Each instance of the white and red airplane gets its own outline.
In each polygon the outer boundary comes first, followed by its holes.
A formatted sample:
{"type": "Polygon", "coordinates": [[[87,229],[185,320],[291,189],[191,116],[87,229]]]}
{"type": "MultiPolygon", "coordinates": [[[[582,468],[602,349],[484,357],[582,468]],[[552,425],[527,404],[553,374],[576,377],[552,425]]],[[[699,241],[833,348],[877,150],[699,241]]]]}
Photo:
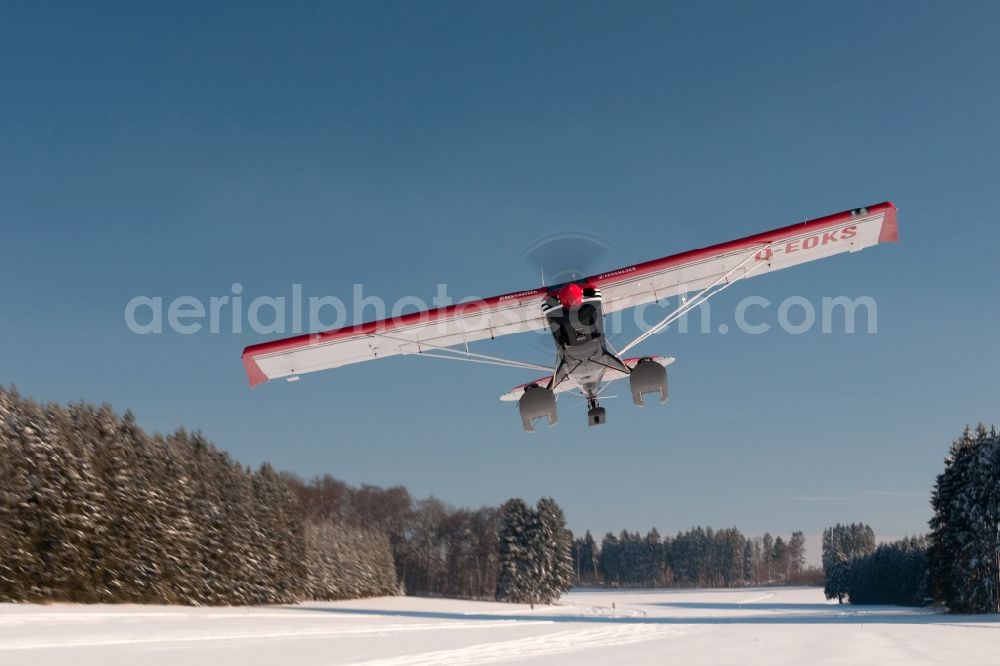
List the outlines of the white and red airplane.
{"type": "Polygon", "coordinates": [[[275,378],[295,379],[301,374],[399,355],[416,355],[538,370],[546,376],[517,387],[501,396],[502,400],[517,401],[524,430],[531,432],[536,419],[547,416],[550,426],[557,422],[556,394],[574,390],[587,401],[589,425],[605,423],[605,409],[599,405],[599,396],[608,383],[628,376],[634,404],[643,406],[643,395],[656,392],[663,403],[668,397],[666,368],[674,359],[660,356],[626,357],[628,351],[710,298],[745,278],[846,252],[855,252],[877,244],[898,241],[897,210],[891,202],[839,213],[701,249],[681,253],[563,283],[458,304],[250,346],[241,356],[252,387],[275,378]],[[540,330],[552,332],[557,357],[553,368],[470,351],[469,343],[506,335],[540,330]],[[663,319],[617,351],[604,336],[603,318],[605,314],[680,295],[680,305],[663,319]]]}

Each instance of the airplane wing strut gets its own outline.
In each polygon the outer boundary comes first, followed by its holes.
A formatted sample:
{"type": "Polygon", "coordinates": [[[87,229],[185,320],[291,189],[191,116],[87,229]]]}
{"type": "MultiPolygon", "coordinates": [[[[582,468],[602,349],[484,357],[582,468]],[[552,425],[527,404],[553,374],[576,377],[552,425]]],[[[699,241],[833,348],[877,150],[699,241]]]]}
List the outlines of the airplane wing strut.
{"type": "Polygon", "coordinates": [[[746,257],[730,270],[720,276],[690,299],[683,299],[680,306],[670,313],[659,322],[648,329],[623,347],[618,353],[622,356],[649,337],[664,330],[672,323],[693,309],[734,284],[750,276],[759,268],[769,264],[762,261],[743,271],[743,267],[761,253],[768,253],[775,243],[771,243],[758,247],[754,247],[747,253],[746,257]]]}

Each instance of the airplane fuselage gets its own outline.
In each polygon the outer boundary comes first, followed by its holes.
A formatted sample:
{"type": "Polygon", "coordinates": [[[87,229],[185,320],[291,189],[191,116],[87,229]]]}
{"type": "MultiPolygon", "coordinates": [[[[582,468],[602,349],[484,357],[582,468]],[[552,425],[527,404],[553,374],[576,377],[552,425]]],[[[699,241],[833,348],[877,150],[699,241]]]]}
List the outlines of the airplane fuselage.
{"type": "Polygon", "coordinates": [[[602,379],[606,371],[611,368],[628,373],[628,369],[618,357],[607,349],[604,333],[602,301],[600,291],[588,285],[567,285],[548,297],[543,306],[556,347],[557,362],[550,389],[565,381],[574,381],[591,404],[596,407],[596,401],[602,379]]]}

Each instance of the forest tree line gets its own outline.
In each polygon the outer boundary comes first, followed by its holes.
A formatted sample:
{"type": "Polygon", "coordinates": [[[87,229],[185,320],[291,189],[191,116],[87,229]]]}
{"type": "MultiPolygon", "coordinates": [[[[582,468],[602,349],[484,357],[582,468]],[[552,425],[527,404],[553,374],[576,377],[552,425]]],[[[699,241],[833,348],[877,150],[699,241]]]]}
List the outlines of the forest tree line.
{"type": "Polygon", "coordinates": [[[552,600],[572,582],[553,576],[553,563],[569,563],[570,538],[561,510],[552,499],[542,499],[535,510],[514,499],[500,508],[458,509],[433,498],[414,501],[405,488],[352,487],[327,475],[307,482],[264,465],[254,471],[236,462],[197,433],[180,430],[168,435],[145,434],[130,413],[120,416],[107,406],[39,404],[0,386],[0,601],[53,601],[206,604],[254,604],[291,602],[304,599],[329,600],[402,593],[508,600],[552,600]],[[517,502],[533,521],[502,548],[500,535],[511,506],[517,502]],[[518,594],[501,575],[504,570],[518,571],[518,594]]]}
{"type": "Polygon", "coordinates": [[[305,541],[301,509],[284,482],[267,464],[253,472],[234,462],[199,435],[181,430],[166,436],[144,434],[129,412],[121,418],[106,406],[38,404],[5,389],[0,390],[0,600],[212,604],[249,604],[292,601],[299,598],[305,573],[305,541]]]}
{"type": "MultiPolygon", "coordinates": [[[[533,507],[514,499],[500,507],[454,508],[434,498],[415,499],[402,487],[350,486],[327,475],[307,481],[264,465],[252,471],[217,449],[200,434],[182,430],[166,435],[144,433],[130,413],[119,416],[107,406],[39,404],[0,386],[0,600],[214,604],[252,604],[347,598],[402,593],[546,603],[574,584],[646,587],[708,587],[815,582],[816,571],[804,567],[804,535],[747,537],[737,529],[694,528],[663,538],[658,531],[607,533],[598,544],[589,531],[574,540],[556,503],[546,497],[533,507]]],[[[823,560],[827,596],[857,603],[939,603],[956,612],[1000,612],[1000,434],[981,425],[953,443],[933,491],[931,534],[878,545],[869,525],[833,525],[823,534],[823,560]]]]}
{"type": "Polygon", "coordinates": [[[655,527],[644,535],[623,529],[618,535],[608,532],[598,545],[589,530],[573,543],[572,555],[576,583],[584,585],[606,585],[620,587],[732,587],[745,585],[782,584],[799,584],[817,581],[818,572],[805,567],[805,538],[802,532],[796,531],[786,538],[768,533],[758,537],[746,537],[737,528],[713,529],[709,527],[696,527],[673,536],[662,537],[655,527]]]}
{"type": "Polygon", "coordinates": [[[265,464],[253,471],[211,445],[201,434],[179,430],[168,435],[146,434],[129,413],[119,416],[108,406],[40,404],[0,387],[0,600],[214,604],[251,604],[289,602],[302,599],[330,600],[400,593],[547,603],[577,582],[623,585],[731,585],[793,579],[802,568],[803,537],[746,539],[738,530],[693,529],[661,540],[658,533],[607,535],[599,548],[589,533],[575,543],[557,503],[546,497],[533,507],[514,499],[501,507],[455,508],[435,498],[414,499],[404,487],[351,486],[328,475],[306,481],[265,464]]]}

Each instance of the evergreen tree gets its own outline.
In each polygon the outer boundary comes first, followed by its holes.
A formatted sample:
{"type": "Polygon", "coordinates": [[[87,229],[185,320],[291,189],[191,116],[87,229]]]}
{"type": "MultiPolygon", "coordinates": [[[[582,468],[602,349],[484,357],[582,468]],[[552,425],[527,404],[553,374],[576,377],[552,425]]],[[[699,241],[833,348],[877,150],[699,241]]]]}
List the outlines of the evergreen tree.
{"type": "Polygon", "coordinates": [[[932,498],[933,517],[931,521],[930,547],[928,551],[930,587],[934,596],[944,602],[951,611],[973,613],[1000,612],[1000,590],[997,585],[1000,574],[1000,438],[994,429],[987,430],[981,423],[974,432],[967,428],[960,439],[953,443],[942,474],[938,476],[932,498]]]}
{"type": "Polygon", "coordinates": [[[731,587],[741,584],[744,578],[743,563],[743,555],[745,538],[736,527],[719,530],[716,534],[717,568],[713,575],[715,583],[727,587],[731,587]]]}
{"type": "Polygon", "coordinates": [[[839,603],[843,603],[849,591],[850,575],[850,562],[842,552],[838,551],[834,553],[824,565],[825,581],[824,592],[827,599],[837,598],[839,603]]]}
{"type": "Polygon", "coordinates": [[[644,540],[641,569],[638,578],[645,586],[658,587],[664,583],[665,565],[663,542],[658,531],[654,526],[647,534],[644,540]]]}
{"type": "Polygon", "coordinates": [[[753,551],[753,542],[749,539],[744,542],[743,554],[742,558],[743,562],[743,581],[749,584],[754,582],[753,551]]]}
{"type": "Polygon", "coordinates": [[[599,564],[601,573],[607,583],[615,585],[621,582],[621,572],[622,568],[621,557],[621,550],[616,536],[612,533],[608,531],[602,539],[600,550],[599,564]]]}
{"type": "Polygon", "coordinates": [[[172,436],[166,437],[157,436],[150,441],[151,454],[156,460],[150,464],[150,479],[156,478],[157,482],[149,481],[156,496],[156,509],[158,517],[154,527],[158,532],[153,544],[159,549],[159,568],[153,591],[153,597],[172,603],[193,604],[198,602],[198,581],[206,576],[207,572],[200,564],[197,557],[201,526],[195,521],[193,507],[196,501],[190,468],[191,460],[187,443],[172,436]]]}
{"type": "Polygon", "coordinates": [[[765,533],[762,538],[761,546],[762,546],[761,556],[763,561],[766,581],[769,582],[772,580],[772,566],[774,557],[773,553],[774,539],[770,533],[765,533]]]}
{"type": "Polygon", "coordinates": [[[31,568],[31,547],[26,527],[21,521],[19,506],[30,484],[27,468],[18,463],[21,446],[16,440],[16,411],[15,400],[20,399],[14,391],[8,392],[0,386],[0,478],[3,482],[0,486],[0,532],[0,599],[21,599],[27,596],[24,588],[25,572],[31,568]]]}
{"type": "Polygon", "coordinates": [[[794,531],[787,545],[788,574],[787,574],[788,580],[801,573],[805,566],[805,546],[806,542],[803,532],[799,531],[794,531]]]}
{"type": "Polygon", "coordinates": [[[787,580],[788,559],[788,553],[786,544],[783,538],[779,535],[774,541],[771,553],[773,566],[772,570],[782,577],[783,579],[787,580]]]}
{"type": "Polygon", "coordinates": [[[573,561],[571,557],[572,533],[566,528],[564,514],[556,502],[550,498],[543,498],[536,504],[541,533],[537,545],[540,551],[540,560],[542,564],[540,587],[540,598],[543,603],[550,603],[558,599],[561,594],[571,589],[574,581],[573,561]]]}
{"type": "Polygon", "coordinates": [[[576,570],[577,581],[591,583],[595,582],[595,577],[598,571],[598,547],[589,529],[587,530],[582,538],[578,538],[574,540],[574,562],[576,570]]]}
{"type": "Polygon", "coordinates": [[[533,525],[535,514],[522,499],[511,499],[501,508],[498,548],[498,573],[495,597],[498,601],[505,601],[515,603],[537,603],[538,597],[536,570],[533,525]]]}

